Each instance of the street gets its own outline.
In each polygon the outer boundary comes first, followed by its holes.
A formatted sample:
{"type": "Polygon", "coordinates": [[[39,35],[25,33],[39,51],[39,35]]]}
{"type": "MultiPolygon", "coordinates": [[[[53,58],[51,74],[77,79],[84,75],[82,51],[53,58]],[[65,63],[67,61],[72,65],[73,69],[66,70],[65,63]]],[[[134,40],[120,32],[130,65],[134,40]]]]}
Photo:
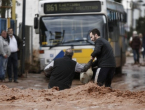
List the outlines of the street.
{"type": "MultiPolygon", "coordinates": [[[[25,77],[25,73],[23,78],[19,78],[19,83],[13,83],[15,82],[9,83],[10,82],[0,83],[0,106],[1,110],[46,110],[44,109],[53,110],[107,110],[124,110],[122,109],[129,110],[144,110],[145,106],[145,92],[142,90],[145,90],[145,70],[144,66],[134,65],[132,65],[133,61],[133,57],[127,57],[127,61],[123,68],[123,73],[121,74],[115,75],[112,85],[112,89],[103,87],[100,87],[93,83],[89,82],[89,83],[84,85],[77,79],[74,80],[72,84],[72,88],[61,91],[57,91],[57,88],[49,89],[47,89],[48,83],[48,79],[46,78],[45,77],[43,73],[39,74],[35,74],[29,73],[27,78],[25,77]]],[[[140,60],[142,64],[144,62],[140,60]]]]}
{"type": "MultiPolygon", "coordinates": [[[[113,89],[126,90],[134,91],[141,90],[145,90],[145,66],[140,65],[132,65],[133,61],[133,57],[127,57],[126,62],[127,63],[123,66],[123,70],[122,74],[115,75],[113,80],[112,87],[113,89]]],[[[13,83],[15,82],[9,83],[10,82],[4,83],[0,83],[7,86],[11,88],[28,89],[26,88],[41,89],[47,89],[49,80],[45,77],[43,73],[39,74],[35,74],[29,73],[27,78],[25,77],[25,73],[23,78],[19,78],[19,83],[13,83]]],[[[74,79],[72,85],[72,87],[75,87],[79,85],[84,85],[78,80],[80,79],[74,79]]],[[[144,63],[141,57],[140,60],[140,61],[142,64],[145,63],[145,61],[144,63]]],[[[7,78],[6,81],[8,80],[7,78]]]]}

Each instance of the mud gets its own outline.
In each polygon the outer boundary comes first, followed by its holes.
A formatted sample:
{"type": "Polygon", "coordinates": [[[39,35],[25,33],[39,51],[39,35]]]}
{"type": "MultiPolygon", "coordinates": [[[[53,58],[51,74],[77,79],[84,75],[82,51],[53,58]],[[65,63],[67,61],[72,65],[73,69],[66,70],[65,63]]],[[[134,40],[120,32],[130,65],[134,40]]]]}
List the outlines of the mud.
{"type": "Polygon", "coordinates": [[[145,91],[134,92],[126,91],[115,90],[113,89],[103,87],[99,87],[95,84],[90,82],[90,83],[61,91],[57,91],[59,90],[58,88],[48,89],[43,89],[39,90],[33,89],[25,89],[23,90],[15,88],[8,88],[8,87],[4,85],[0,85],[0,106],[1,110],[47,110],[45,109],[52,110],[102,110],[108,110],[106,109],[115,110],[124,110],[122,109],[129,110],[136,110],[138,109],[143,110],[145,107],[145,91]]]}

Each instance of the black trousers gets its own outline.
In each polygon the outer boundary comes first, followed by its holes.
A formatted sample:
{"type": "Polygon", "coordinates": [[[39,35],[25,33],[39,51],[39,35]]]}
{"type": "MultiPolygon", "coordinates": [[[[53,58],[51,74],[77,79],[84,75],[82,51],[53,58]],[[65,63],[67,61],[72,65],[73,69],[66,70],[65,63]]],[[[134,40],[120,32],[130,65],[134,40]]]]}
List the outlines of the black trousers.
{"type": "Polygon", "coordinates": [[[97,81],[97,83],[99,86],[103,86],[104,82],[105,83],[105,87],[111,87],[111,83],[114,75],[115,69],[115,67],[101,67],[101,69],[100,69],[97,81]]]}
{"type": "Polygon", "coordinates": [[[14,52],[13,54],[12,52],[8,59],[7,70],[8,76],[10,81],[11,79],[12,81],[12,72],[14,75],[13,74],[14,78],[14,81],[16,81],[18,76],[17,77],[18,65],[18,61],[17,52],[14,52]],[[12,70],[12,66],[13,68],[13,73],[12,70]]]}

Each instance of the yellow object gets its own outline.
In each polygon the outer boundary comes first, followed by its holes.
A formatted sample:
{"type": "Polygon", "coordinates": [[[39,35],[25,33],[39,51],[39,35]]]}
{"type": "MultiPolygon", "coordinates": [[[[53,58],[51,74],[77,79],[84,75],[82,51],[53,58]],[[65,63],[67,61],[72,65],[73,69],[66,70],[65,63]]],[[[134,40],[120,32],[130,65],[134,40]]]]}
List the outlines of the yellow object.
{"type": "MultiPolygon", "coordinates": [[[[74,52],[73,59],[76,59],[77,62],[81,64],[85,64],[88,63],[88,62],[91,58],[91,54],[93,51],[93,49],[91,48],[85,48],[83,49],[73,49],[74,52]]],[[[63,50],[64,52],[66,51],[64,50],[63,50]]]]}
{"type": "Polygon", "coordinates": [[[42,45],[47,45],[47,42],[42,42],[42,45]]]}
{"type": "Polygon", "coordinates": [[[12,0],[12,19],[15,20],[16,20],[15,7],[16,9],[16,0],[12,0]]]}
{"type": "Polygon", "coordinates": [[[10,28],[10,18],[7,18],[7,28],[10,28]]]}

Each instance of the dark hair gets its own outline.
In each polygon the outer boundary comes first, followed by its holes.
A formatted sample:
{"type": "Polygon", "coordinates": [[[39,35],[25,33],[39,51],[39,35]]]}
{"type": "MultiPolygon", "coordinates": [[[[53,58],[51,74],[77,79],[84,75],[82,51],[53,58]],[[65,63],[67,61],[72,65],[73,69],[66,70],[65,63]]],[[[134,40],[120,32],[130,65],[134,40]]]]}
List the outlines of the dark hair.
{"type": "Polygon", "coordinates": [[[65,53],[65,57],[66,56],[72,57],[73,55],[73,50],[69,48],[70,49],[66,49],[65,53]]]}
{"type": "Polygon", "coordinates": [[[14,29],[10,27],[9,29],[8,27],[8,30],[11,29],[13,30],[14,29]]]}
{"type": "Polygon", "coordinates": [[[6,30],[2,30],[1,33],[2,35],[2,32],[8,32],[6,30]]]}
{"type": "Polygon", "coordinates": [[[96,35],[100,36],[100,31],[96,28],[92,30],[91,29],[90,34],[92,32],[93,35],[98,34],[96,35]]]}

